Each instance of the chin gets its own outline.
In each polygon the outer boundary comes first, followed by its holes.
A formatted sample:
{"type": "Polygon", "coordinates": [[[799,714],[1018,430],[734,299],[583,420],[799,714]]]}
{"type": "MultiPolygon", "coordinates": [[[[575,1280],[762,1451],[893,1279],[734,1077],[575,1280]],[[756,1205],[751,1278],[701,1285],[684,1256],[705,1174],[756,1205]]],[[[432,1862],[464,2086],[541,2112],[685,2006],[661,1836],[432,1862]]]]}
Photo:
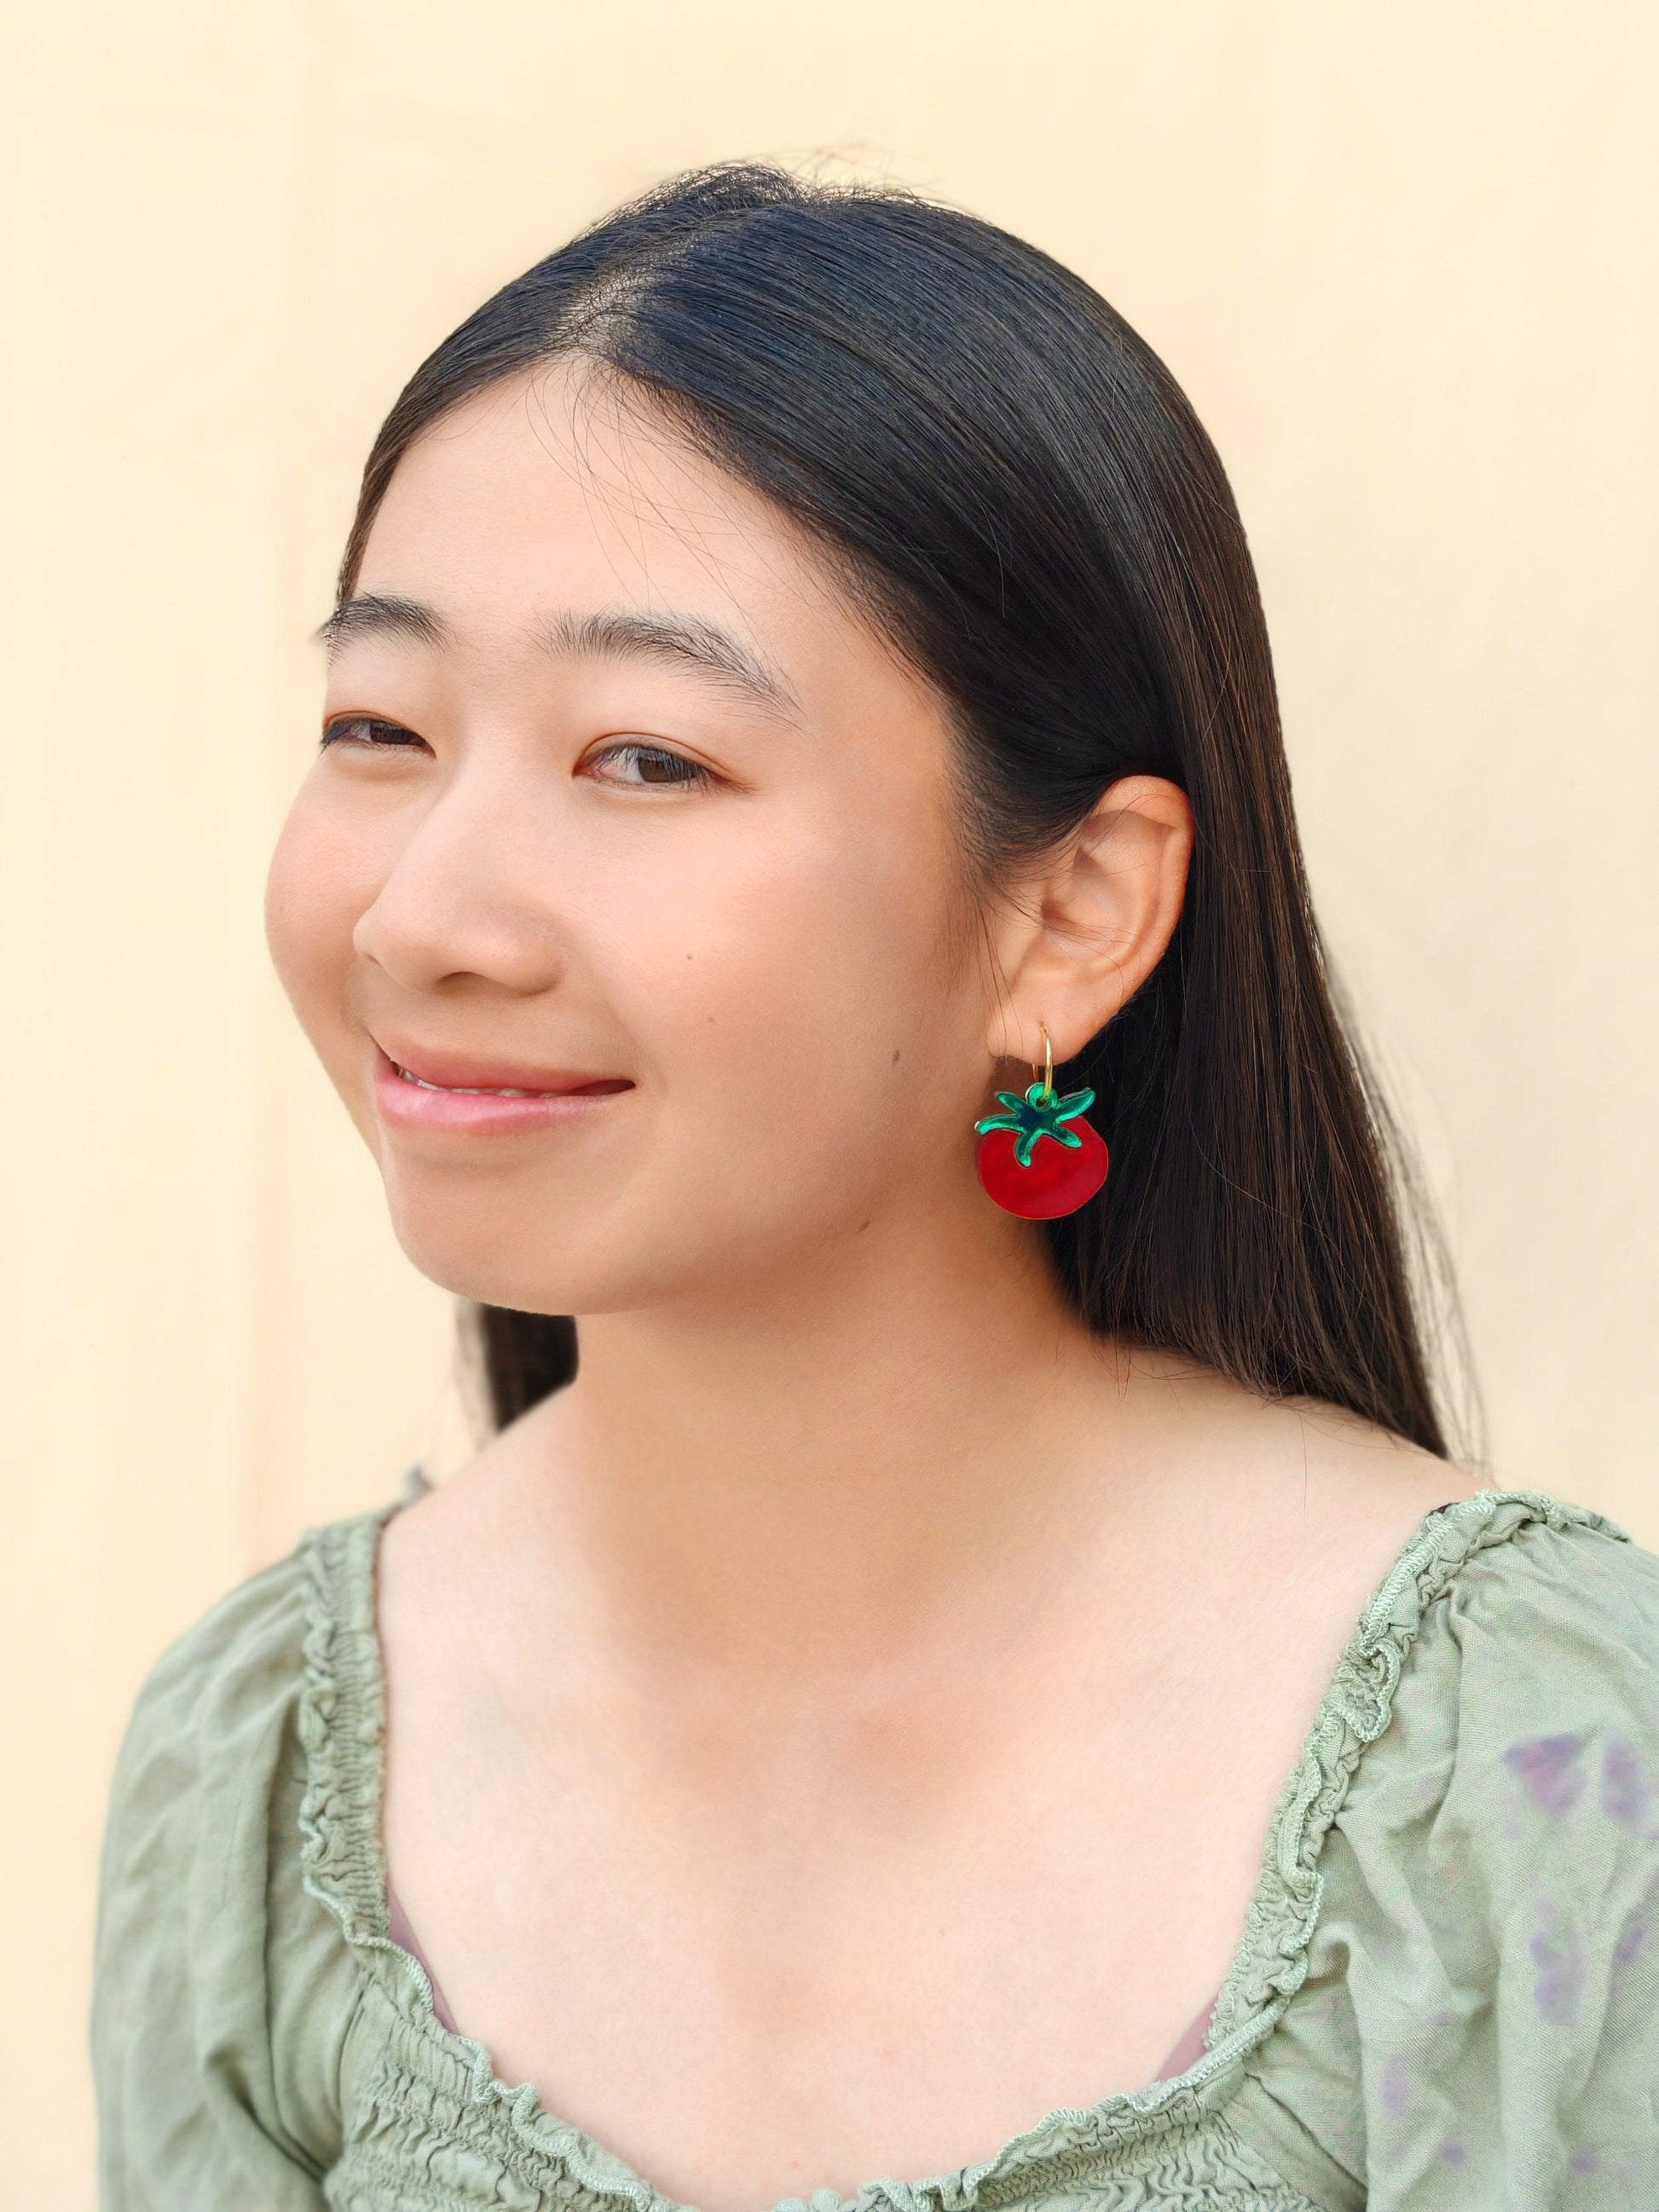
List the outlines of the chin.
{"type": "Polygon", "coordinates": [[[399,1222],[394,1215],[393,1227],[405,1255],[423,1276],[459,1298],[522,1312],[562,1316],[647,1302],[630,1292],[627,1270],[612,1267],[601,1273],[553,1258],[546,1247],[520,1251],[482,1243],[473,1227],[464,1239],[446,1237],[429,1227],[399,1222]]]}
{"type": "Polygon", "coordinates": [[[421,1274],[459,1297],[519,1311],[556,1315],[627,1310],[662,1303],[681,1287],[681,1272],[670,1257],[667,1237],[648,1238],[623,1232],[613,1220],[598,1221],[585,1208],[581,1218],[571,1218],[566,1208],[527,1220],[519,1208],[497,1219],[474,1204],[456,1208],[401,1202],[394,1193],[391,1222],[402,1250],[421,1274]]]}

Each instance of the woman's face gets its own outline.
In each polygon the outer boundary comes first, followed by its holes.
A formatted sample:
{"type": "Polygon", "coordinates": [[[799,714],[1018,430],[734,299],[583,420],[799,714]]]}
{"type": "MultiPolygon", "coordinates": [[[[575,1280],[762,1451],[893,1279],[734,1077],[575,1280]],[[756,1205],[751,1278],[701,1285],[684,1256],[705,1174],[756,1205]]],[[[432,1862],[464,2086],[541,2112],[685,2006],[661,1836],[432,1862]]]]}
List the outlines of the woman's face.
{"type": "Polygon", "coordinates": [[[445,418],[403,458],[372,528],[354,598],[333,623],[322,748],[292,808],[270,870],[267,926],[276,963],[301,1021],[383,1171],[398,1238],[423,1272],[459,1293],[525,1310],[593,1312],[729,1293],[848,1255],[866,1228],[982,1222],[970,1127],[995,1068],[987,1039],[995,1000],[957,842],[951,739],[942,703],[855,615],[827,564],[763,499],[696,456],[650,416],[564,367],[493,387],[445,418]]]}

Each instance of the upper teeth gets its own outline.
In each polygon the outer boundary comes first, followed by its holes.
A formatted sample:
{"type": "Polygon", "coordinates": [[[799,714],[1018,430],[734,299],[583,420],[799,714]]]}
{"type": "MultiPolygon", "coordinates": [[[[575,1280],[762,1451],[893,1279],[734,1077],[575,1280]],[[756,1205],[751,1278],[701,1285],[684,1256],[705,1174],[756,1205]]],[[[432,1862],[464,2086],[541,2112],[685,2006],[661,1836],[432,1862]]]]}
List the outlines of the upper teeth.
{"type": "Polygon", "coordinates": [[[514,1088],[492,1088],[478,1086],[447,1086],[432,1083],[414,1074],[408,1069],[399,1066],[398,1071],[402,1079],[420,1087],[450,1092],[453,1095],[490,1095],[513,1098],[519,1098],[545,1094],[514,1088]]]}

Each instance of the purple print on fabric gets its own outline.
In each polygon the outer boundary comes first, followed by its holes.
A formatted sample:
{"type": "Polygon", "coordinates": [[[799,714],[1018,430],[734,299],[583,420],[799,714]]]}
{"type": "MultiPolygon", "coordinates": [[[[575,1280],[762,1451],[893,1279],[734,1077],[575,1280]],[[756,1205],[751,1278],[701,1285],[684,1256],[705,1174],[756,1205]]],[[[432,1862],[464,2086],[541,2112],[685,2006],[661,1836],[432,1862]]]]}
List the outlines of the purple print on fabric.
{"type": "Polygon", "coordinates": [[[1641,1832],[1645,1826],[1653,1794],[1652,1784],[1646,1766],[1633,1747],[1616,1736],[1607,1742],[1602,1757],[1601,1797],[1601,1808],[1609,1817],[1632,1831],[1641,1832]]]}
{"type": "Polygon", "coordinates": [[[1513,1744],[1504,1754],[1504,1765],[1517,1778],[1529,1802],[1540,1811],[1559,1818],[1570,1810],[1583,1794],[1585,1779],[1583,1763],[1586,1739],[1573,1734],[1528,1738],[1513,1744]]]}
{"type": "Polygon", "coordinates": [[[1551,2026],[1565,2026],[1575,2017],[1583,1992],[1586,1972],[1585,1947],[1582,1935],[1571,1929],[1563,1929],[1554,1907],[1547,1901],[1540,1905],[1539,1930],[1532,1939],[1528,1948],[1537,1972],[1534,1995],[1537,2012],[1551,2026]]]}
{"type": "Polygon", "coordinates": [[[1646,1950],[1651,1931],[1639,1908],[1632,1908],[1626,1917],[1614,1948],[1613,1961],[1616,1967],[1622,1969],[1634,1963],[1646,1950]]]}
{"type": "Polygon", "coordinates": [[[1385,2110],[1393,2117],[1400,2117],[1407,2112],[1411,2101],[1410,2070],[1406,2061],[1399,2057],[1390,2057],[1384,2064],[1380,2089],[1381,2100],[1385,2110]]]}

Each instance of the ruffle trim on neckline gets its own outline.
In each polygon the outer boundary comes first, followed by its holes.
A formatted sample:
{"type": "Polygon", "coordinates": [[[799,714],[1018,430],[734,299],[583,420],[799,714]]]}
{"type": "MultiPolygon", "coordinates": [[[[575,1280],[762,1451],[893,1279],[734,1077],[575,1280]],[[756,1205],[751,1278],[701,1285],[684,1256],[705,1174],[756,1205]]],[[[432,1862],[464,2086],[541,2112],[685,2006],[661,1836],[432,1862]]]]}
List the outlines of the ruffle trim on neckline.
{"type": "MultiPolygon", "coordinates": [[[[1139,2091],[1111,2094],[1091,2109],[1056,2109],[986,2160],[921,2182],[870,2180],[850,2199],[828,2190],[780,2201],[775,2212],[975,2212],[1083,2177],[1115,2151],[1189,2128],[1232,2097],[1246,2059],[1271,2033],[1304,1979],[1324,1891],[1318,1860],[1364,1753],[1388,1729],[1401,1674],[1430,1607],[1449,1591],[1467,1560],[1532,1525],[1595,1530],[1627,1540],[1603,1516],[1528,1491],[1482,1491],[1427,1515],[1363,1612],[1274,1810],[1243,1936],[1218,1998],[1203,2055],[1185,2073],[1139,2091]]],[[[380,1836],[386,1695],[375,1623],[375,1562],[380,1533],[399,1504],[310,1534],[301,1547],[308,1596],[299,1727],[309,1771],[300,1816],[304,1887],[337,1917],[347,1941],[389,1987],[411,2033],[400,2040],[435,2082],[465,2079],[465,2100],[474,2117],[499,2116],[501,2156],[516,2159],[533,2188],[556,2166],[574,2187],[647,2212],[688,2212],[575,2127],[545,2111],[530,2083],[511,2087],[495,2074],[484,2045],[440,2023],[425,1968],[387,1934],[386,1875],[380,1836]]]]}

